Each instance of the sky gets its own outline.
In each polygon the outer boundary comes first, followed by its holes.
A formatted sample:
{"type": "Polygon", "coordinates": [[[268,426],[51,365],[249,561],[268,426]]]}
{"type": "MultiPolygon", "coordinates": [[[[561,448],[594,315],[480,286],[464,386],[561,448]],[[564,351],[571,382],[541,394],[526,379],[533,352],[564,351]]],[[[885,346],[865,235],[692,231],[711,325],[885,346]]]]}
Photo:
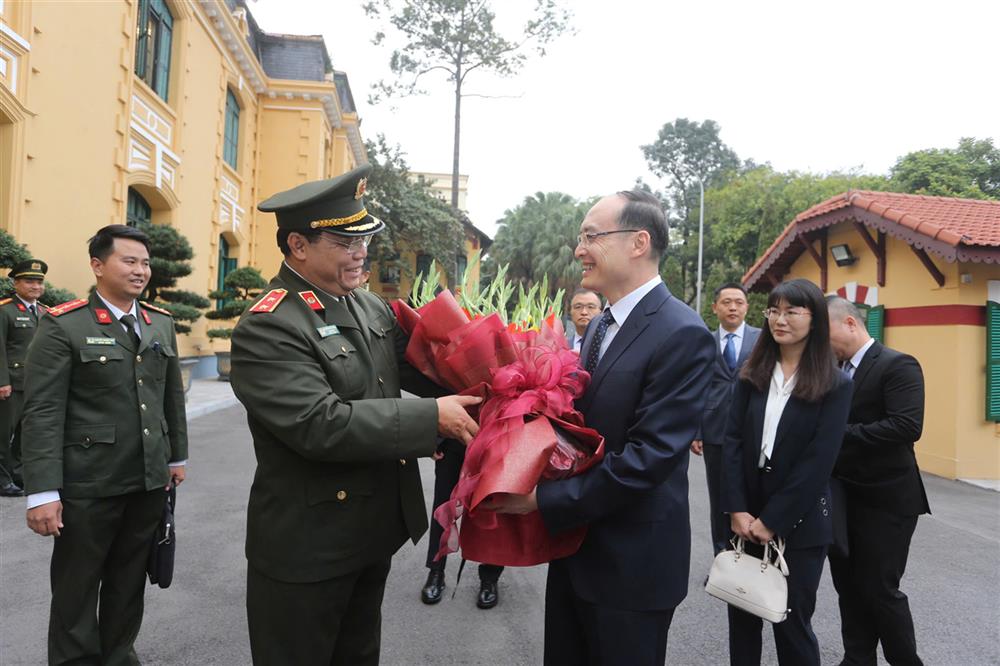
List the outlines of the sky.
{"type": "MultiPolygon", "coordinates": [[[[562,191],[580,199],[630,188],[639,176],[655,187],[661,185],[648,169],[639,146],[654,142],[662,125],[681,117],[700,122],[710,118],[721,125],[721,139],[739,155],[781,170],[887,173],[898,157],[918,149],[955,147],[961,137],[991,138],[1000,146],[1000,86],[996,78],[996,48],[1000,3],[954,0],[945,3],[884,0],[822,2],[673,0],[561,1],[573,11],[574,34],[562,36],[547,48],[547,56],[530,58],[521,73],[511,78],[470,74],[465,90],[494,97],[464,99],[460,172],[469,175],[467,207],[474,223],[492,236],[502,215],[536,192],[562,191]]],[[[362,11],[361,2],[342,0],[250,0],[249,8],[265,32],[324,35],[335,69],[347,72],[367,140],[381,134],[402,147],[411,170],[451,172],[453,127],[453,92],[444,77],[426,79],[429,95],[370,105],[367,100],[372,83],[391,77],[388,64],[392,46],[401,44],[390,31],[384,47],[371,44],[371,37],[381,26],[362,11]]],[[[532,0],[494,1],[498,29],[515,38],[532,0]]]]}

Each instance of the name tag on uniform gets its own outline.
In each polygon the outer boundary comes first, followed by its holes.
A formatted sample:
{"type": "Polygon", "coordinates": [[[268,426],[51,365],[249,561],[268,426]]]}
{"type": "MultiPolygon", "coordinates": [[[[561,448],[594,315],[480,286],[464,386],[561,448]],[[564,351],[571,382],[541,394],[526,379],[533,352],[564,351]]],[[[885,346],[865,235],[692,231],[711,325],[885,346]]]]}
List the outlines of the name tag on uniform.
{"type": "Polygon", "coordinates": [[[317,328],[318,333],[320,334],[321,338],[325,338],[334,335],[340,334],[339,328],[335,325],[330,325],[326,326],[317,328]]]}
{"type": "Polygon", "coordinates": [[[29,317],[17,316],[16,319],[18,321],[31,321],[33,320],[29,317]]]}
{"type": "Polygon", "coordinates": [[[100,345],[113,346],[116,344],[116,340],[114,338],[104,337],[86,337],[86,344],[91,345],[100,345]]]}

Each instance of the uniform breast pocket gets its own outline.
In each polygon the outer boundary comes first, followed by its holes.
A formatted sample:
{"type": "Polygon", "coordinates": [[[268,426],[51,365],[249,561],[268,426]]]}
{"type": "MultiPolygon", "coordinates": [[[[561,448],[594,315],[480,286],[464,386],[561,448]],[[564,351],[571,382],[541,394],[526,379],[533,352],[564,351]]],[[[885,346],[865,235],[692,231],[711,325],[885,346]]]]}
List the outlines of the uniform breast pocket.
{"type": "Polygon", "coordinates": [[[77,380],[83,385],[96,388],[104,388],[118,385],[125,379],[126,371],[124,362],[125,356],[121,348],[112,346],[97,348],[82,348],[79,353],[80,361],[77,380]]]}
{"type": "Polygon", "coordinates": [[[363,363],[357,350],[347,339],[339,335],[335,335],[323,339],[320,344],[327,361],[327,371],[332,390],[341,397],[347,399],[358,397],[365,387],[365,380],[368,370],[363,363]]]}
{"type": "Polygon", "coordinates": [[[173,348],[158,341],[154,340],[151,344],[151,354],[147,354],[155,365],[154,369],[155,377],[157,382],[164,382],[166,378],[167,368],[171,358],[176,357],[176,352],[173,348]]]}
{"type": "Polygon", "coordinates": [[[114,470],[116,431],[116,424],[68,424],[65,431],[64,452],[64,477],[77,482],[83,482],[105,477],[114,470]]]}

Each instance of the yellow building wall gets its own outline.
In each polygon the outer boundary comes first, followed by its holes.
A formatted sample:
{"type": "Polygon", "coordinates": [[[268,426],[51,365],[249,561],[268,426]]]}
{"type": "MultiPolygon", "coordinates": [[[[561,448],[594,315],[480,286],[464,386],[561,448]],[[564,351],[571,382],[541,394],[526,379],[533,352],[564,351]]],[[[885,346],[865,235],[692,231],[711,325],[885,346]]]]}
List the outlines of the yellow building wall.
{"type": "MultiPolygon", "coordinates": [[[[924,372],[926,396],[923,434],[915,448],[920,469],[949,478],[1000,479],[1000,427],[984,420],[985,380],[985,326],[941,325],[937,326],[886,326],[883,339],[887,346],[912,355],[920,362],[924,372]]],[[[957,304],[983,306],[987,299],[987,280],[1000,277],[996,264],[950,263],[930,253],[930,258],[945,277],[945,284],[940,288],[906,243],[891,237],[886,238],[886,285],[878,287],[876,259],[852,227],[841,224],[830,228],[827,245],[828,263],[827,293],[834,293],[849,282],[878,288],[878,304],[884,305],[886,309],[957,304]],[[838,267],[829,255],[829,247],[846,242],[859,260],[850,266],[838,267]]],[[[811,256],[805,252],[796,261],[785,278],[802,277],[820,285],[820,270],[811,256]]],[[[813,245],[818,253],[821,245],[817,240],[813,245]]]]}

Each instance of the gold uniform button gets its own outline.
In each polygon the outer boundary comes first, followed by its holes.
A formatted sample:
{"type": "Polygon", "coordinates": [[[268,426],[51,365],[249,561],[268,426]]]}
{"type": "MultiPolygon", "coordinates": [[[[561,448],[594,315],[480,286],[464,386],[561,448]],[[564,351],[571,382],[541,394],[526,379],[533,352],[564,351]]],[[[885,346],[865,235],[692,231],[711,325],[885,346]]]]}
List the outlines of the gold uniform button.
{"type": "Polygon", "coordinates": [[[143,430],[143,434],[147,436],[151,433],[150,432],[148,428],[144,428],[143,430]]]}
{"type": "Polygon", "coordinates": [[[341,490],[337,492],[336,496],[337,500],[342,501],[346,500],[347,496],[347,495],[346,491],[342,490],[341,490]]]}
{"type": "Polygon", "coordinates": [[[137,363],[141,363],[142,361],[142,357],[141,355],[137,355],[136,357],[136,361],[137,363]]]}
{"type": "Polygon", "coordinates": [[[92,442],[92,438],[88,436],[84,438],[84,443],[89,444],[92,442]]]}
{"type": "Polygon", "coordinates": [[[15,368],[19,368],[20,366],[20,364],[16,362],[15,362],[13,366],[15,368]]]}
{"type": "Polygon", "coordinates": [[[382,378],[380,377],[378,377],[378,381],[380,384],[384,384],[384,382],[382,378]]]}
{"type": "Polygon", "coordinates": [[[407,463],[408,462],[404,459],[400,459],[399,461],[400,465],[405,466],[407,463]]]}
{"type": "Polygon", "coordinates": [[[347,349],[344,345],[343,347],[342,345],[341,350],[343,353],[347,353],[348,350],[347,349]]]}
{"type": "Polygon", "coordinates": [[[107,362],[107,357],[102,355],[102,356],[99,357],[99,362],[103,364],[107,362]]]}
{"type": "Polygon", "coordinates": [[[140,406],[141,410],[145,411],[147,409],[147,405],[144,403],[143,402],[140,406]]]}
{"type": "Polygon", "coordinates": [[[140,386],[144,385],[143,384],[143,380],[141,378],[137,380],[137,384],[140,386]]]}

